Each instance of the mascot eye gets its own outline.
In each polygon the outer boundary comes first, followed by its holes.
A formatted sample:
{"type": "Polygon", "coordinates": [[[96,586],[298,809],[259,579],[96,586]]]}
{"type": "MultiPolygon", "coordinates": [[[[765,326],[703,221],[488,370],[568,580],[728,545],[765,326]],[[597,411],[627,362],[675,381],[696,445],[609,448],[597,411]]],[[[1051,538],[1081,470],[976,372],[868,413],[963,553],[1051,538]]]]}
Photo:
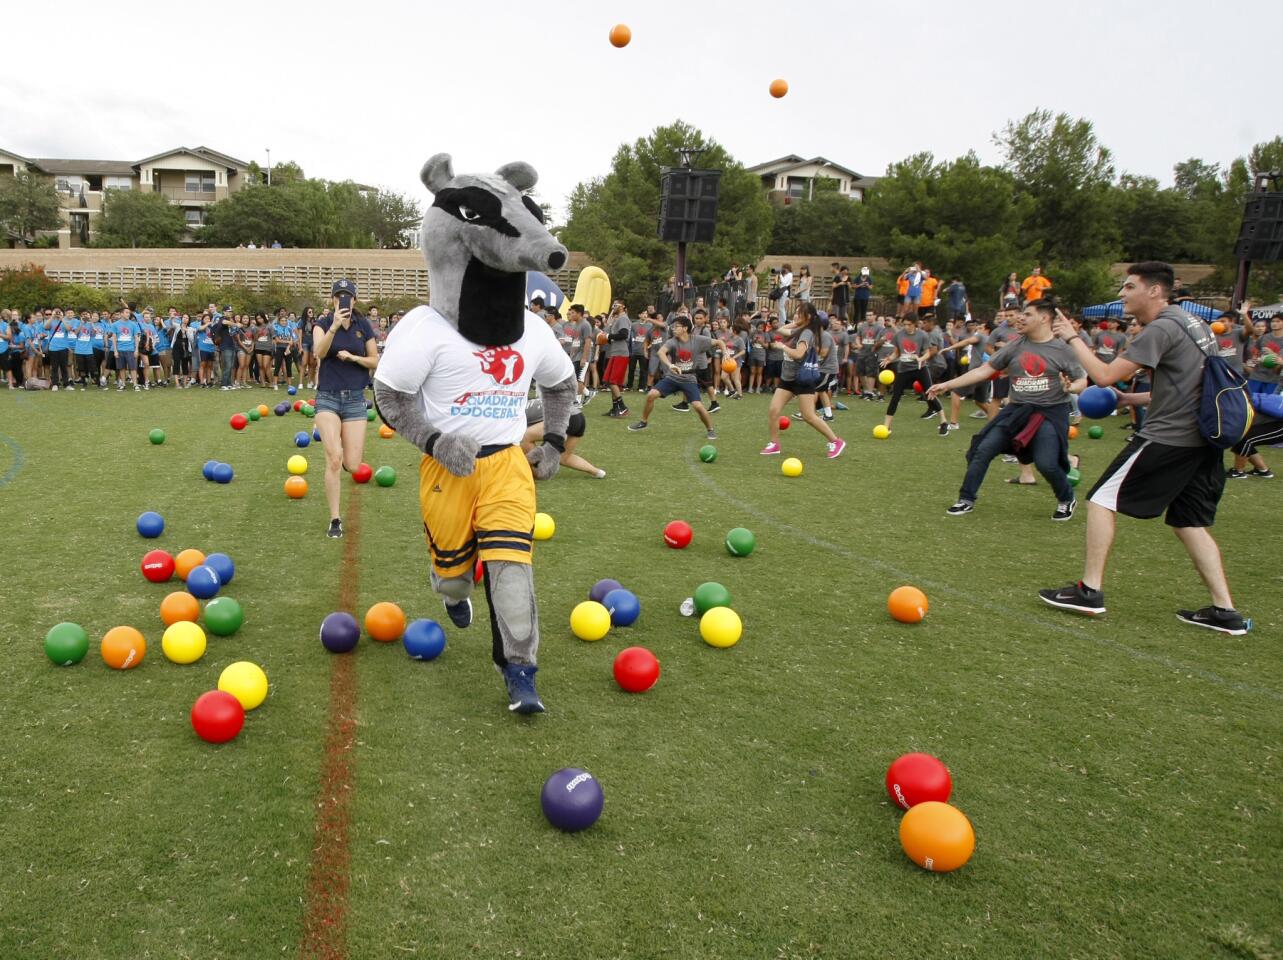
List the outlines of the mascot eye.
{"type": "Polygon", "coordinates": [[[460,216],[467,222],[475,222],[481,220],[481,214],[464,205],[460,205],[458,208],[460,216]]]}

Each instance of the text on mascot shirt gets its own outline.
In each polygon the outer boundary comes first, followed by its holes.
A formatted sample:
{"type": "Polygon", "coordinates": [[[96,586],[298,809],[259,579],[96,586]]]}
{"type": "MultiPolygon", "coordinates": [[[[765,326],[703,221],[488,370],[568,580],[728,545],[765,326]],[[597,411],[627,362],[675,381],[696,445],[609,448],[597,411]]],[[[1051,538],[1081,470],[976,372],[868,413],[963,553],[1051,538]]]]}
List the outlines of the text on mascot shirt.
{"type": "Polygon", "coordinates": [[[527,312],[525,330],[521,338],[508,346],[486,347],[467,341],[450,322],[430,306],[418,306],[405,315],[390,334],[375,377],[392,390],[418,395],[428,421],[444,434],[463,433],[483,444],[514,444],[520,442],[526,427],[525,411],[531,380],[550,387],[573,376],[575,371],[552,330],[535,315],[527,312]]]}

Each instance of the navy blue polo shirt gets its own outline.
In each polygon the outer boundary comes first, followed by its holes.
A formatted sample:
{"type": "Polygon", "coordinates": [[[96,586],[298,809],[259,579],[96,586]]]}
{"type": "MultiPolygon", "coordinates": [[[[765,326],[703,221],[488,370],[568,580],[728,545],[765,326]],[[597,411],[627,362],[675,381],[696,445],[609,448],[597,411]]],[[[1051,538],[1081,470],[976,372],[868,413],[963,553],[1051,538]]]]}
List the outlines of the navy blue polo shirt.
{"type": "MultiPolygon", "coordinates": [[[[367,356],[366,344],[376,338],[372,326],[364,316],[354,313],[347,329],[339,329],[333,337],[326,355],[320,362],[318,389],[322,391],[364,390],[369,383],[370,371],[356,362],[337,359],[338,353],[344,350],[357,356],[367,356]]],[[[330,314],[317,319],[315,326],[322,331],[328,331],[334,321],[330,314]]]]}

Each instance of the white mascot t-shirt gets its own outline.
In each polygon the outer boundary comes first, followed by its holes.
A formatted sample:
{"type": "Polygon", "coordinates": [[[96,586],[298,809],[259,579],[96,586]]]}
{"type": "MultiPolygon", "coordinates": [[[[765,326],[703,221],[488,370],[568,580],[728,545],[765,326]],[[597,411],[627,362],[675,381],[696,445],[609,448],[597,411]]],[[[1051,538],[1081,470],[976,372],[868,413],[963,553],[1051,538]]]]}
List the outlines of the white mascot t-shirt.
{"type": "Polygon", "coordinates": [[[418,306],[405,315],[389,333],[374,378],[399,393],[418,394],[428,422],[444,434],[465,434],[481,444],[519,444],[526,429],[526,407],[531,381],[550,386],[574,376],[574,368],[549,325],[527,310],[525,314],[525,331],[520,339],[509,346],[483,347],[467,340],[431,306],[418,306]]]}

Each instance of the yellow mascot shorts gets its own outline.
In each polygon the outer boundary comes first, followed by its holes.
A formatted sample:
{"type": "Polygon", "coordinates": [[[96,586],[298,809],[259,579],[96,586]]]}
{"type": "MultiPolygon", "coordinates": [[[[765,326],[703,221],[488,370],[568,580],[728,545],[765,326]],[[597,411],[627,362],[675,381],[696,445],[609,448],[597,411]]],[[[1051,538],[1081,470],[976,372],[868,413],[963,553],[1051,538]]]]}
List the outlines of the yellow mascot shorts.
{"type": "Polygon", "coordinates": [[[426,539],[431,553],[433,568],[439,577],[452,577],[471,573],[478,553],[483,561],[500,560],[530,563],[536,503],[533,474],[520,445],[515,445],[477,459],[473,473],[467,477],[454,476],[430,456],[424,455],[420,467],[420,501],[426,539]]]}

